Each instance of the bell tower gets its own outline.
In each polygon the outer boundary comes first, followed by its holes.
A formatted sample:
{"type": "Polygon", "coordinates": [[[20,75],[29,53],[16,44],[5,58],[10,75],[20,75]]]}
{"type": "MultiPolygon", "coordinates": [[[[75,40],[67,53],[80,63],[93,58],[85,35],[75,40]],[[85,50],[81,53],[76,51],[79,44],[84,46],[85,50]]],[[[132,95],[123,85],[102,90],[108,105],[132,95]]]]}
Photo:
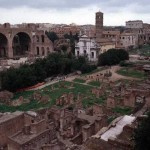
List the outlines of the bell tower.
{"type": "Polygon", "coordinates": [[[96,20],[95,24],[96,32],[96,42],[97,42],[102,38],[103,30],[103,13],[99,11],[100,12],[96,12],[96,16],[95,20],[96,20]]]}

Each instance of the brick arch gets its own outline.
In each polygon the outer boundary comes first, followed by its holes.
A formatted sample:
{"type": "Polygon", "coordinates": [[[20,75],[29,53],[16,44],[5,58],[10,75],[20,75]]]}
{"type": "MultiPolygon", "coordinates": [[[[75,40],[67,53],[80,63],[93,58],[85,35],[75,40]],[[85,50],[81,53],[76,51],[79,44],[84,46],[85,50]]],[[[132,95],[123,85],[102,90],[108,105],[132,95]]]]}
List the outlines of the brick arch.
{"type": "Polygon", "coordinates": [[[0,30],[0,34],[2,34],[7,38],[8,42],[10,38],[9,35],[9,31],[8,33],[6,32],[2,32],[4,31],[0,30]]]}
{"type": "Polygon", "coordinates": [[[31,33],[23,30],[18,30],[20,31],[13,32],[13,34],[11,38],[12,38],[12,42],[14,38],[17,34],[22,33],[26,34],[30,37],[31,43],[32,41],[32,37],[31,33]]]}
{"type": "Polygon", "coordinates": [[[16,56],[25,56],[26,54],[26,57],[29,53],[30,51],[31,53],[32,45],[31,47],[32,43],[32,39],[30,35],[31,34],[26,33],[28,32],[20,31],[19,33],[19,31],[15,33],[12,37],[12,41],[13,55],[16,56]]]}
{"type": "Polygon", "coordinates": [[[8,57],[8,46],[9,42],[8,38],[5,34],[0,32],[0,58],[3,57],[8,57]]]}

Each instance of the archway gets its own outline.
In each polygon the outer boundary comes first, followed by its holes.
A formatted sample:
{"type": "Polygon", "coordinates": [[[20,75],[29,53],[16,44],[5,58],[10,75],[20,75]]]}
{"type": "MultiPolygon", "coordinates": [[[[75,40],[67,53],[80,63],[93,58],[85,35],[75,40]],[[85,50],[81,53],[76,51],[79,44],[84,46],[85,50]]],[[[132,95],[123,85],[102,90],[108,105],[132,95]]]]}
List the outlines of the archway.
{"type": "Polygon", "coordinates": [[[24,56],[28,55],[28,54],[30,50],[31,44],[31,40],[28,34],[23,32],[20,32],[18,33],[14,36],[12,44],[13,50],[13,55],[16,56],[24,56]]]}
{"type": "Polygon", "coordinates": [[[1,33],[0,34],[0,58],[3,58],[8,56],[8,41],[5,35],[1,33]]]}

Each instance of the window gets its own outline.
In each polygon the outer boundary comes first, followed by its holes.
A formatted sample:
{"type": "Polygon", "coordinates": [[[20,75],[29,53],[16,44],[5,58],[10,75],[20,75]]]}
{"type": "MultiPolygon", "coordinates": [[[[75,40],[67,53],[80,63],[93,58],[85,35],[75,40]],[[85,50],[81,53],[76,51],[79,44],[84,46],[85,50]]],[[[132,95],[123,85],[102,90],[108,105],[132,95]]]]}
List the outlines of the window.
{"type": "Polygon", "coordinates": [[[84,55],[86,55],[86,50],[84,50],[84,55]]]}
{"type": "Polygon", "coordinates": [[[39,36],[36,36],[36,42],[39,42],[39,36]]]}
{"type": "Polygon", "coordinates": [[[43,44],[45,40],[44,39],[44,35],[41,36],[42,42],[43,44]]]}
{"type": "Polygon", "coordinates": [[[79,51],[77,51],[77,56],[79,56],[79,51]]]}
{"type": "Polygon", "coordinates": [[[35,48],[37,49],[37,55],[39,55],[39,47],[35,48]]]}
{"type": "Polygon", "coordinates": [[[91,52],[91,58],[94,58],[94,52],[91,52]]]}

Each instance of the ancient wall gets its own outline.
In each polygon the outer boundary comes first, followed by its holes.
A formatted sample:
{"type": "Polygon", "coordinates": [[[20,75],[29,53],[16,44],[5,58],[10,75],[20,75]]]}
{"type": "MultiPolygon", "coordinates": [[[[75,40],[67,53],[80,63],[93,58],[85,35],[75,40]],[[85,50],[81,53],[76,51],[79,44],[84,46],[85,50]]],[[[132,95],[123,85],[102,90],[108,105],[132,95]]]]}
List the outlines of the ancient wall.
{"type": "MultiPolygon", "coordinates": [[[[2,51],[4,51],[5,55],[5,56],[1,56],[1,53],[0,54],[1,57],[13,58],[19,49],[17,51],[17,44],[21,43],[14,40],[14,39],[19,37],[19,40],[23,39],[23,37],[28,37],[28,43],[29,44],[25,43],[22,45],[26,51],[27,51],[29,55],[42,56],[46,56],[51,52],[53,52],[53,44],[48,38],[45,34],[44,31],[37,30],[36,26],[34,25],[26,25],[26,27],[11,28],[9,23],[9,25],[4,24],[1,28],[0,26],[0,34],[5,40],[5,45],[2,45],[2,51]],[[21,34],[23,35],[21,38],[20,35],[21,34]],[[15,44],[16,42],[16,46],[15,44]]],[[[25,40],[21,41],[24,42],[25,42],[25,40]]],[[[25,55],[24,53],[23,55],[25,55]]],[[[21,58],[21,55],[20,56],[21,58]]]]}
{"type": "Polygon", "coordinates": [[[46,126],[46,121],[45,120],[41,120],[40,122],[31,123],[31,132],[34,133],[39,133],[43,131],[44,128],[45,130],[46,126]]]}
{"type": "Polygon", "coordinates": [[[10,136],[16,133],[21,130],[24,125],[24,116],[25,115],[21,114],[18,116],[14,117],[11,119],[1,122],[0,123],[0,146],[7,144],[8,138],[8,136],[10,136]]]}

